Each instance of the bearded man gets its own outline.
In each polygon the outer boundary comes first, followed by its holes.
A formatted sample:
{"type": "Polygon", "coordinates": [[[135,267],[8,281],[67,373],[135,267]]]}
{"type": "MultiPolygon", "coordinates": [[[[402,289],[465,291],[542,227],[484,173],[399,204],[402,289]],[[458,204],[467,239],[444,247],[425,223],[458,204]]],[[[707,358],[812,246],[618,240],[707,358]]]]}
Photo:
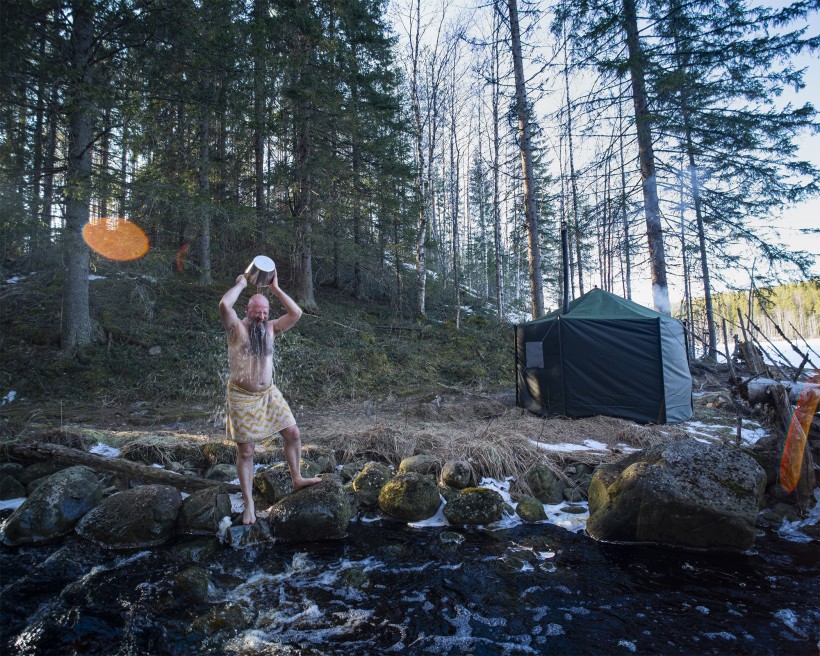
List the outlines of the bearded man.
{"type": "Polygon", "coordinates": [[[290,408],[279,390],[272,382],[273,362],[273,337],[286,331],[295,325],[301,317],[302,310],[278,285],[277,273],[268,287],[284,308],[285,314],[274,320],[269,320],[269,301],[263,294],[255,294],[248,301],[244,319],[240,320],[233,307],[249,282],[244,274],[237,278],[234,286],[227,291],[220,301],[220,315],[227,334],[230,375],[227,388],[227,436],[237,444],[236,467],[244,503],[243,524],[254,524],[256,519],[252,490],[254,468],[253,457],[255,445],[280,433],[284,440],[284,452],[295,490],[320,482],[321,478],[302,478],[300,470],[301,442],[300,433],[290,408]]]}

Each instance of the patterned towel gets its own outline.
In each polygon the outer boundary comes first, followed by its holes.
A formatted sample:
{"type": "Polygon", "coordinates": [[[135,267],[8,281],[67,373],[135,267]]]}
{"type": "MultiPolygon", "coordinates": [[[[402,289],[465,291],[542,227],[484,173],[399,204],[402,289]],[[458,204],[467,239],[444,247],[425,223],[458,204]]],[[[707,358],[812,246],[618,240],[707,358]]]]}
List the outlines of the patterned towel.
{"type": "Polygon", "coordinates": [[[280,391],[275,385],[271,385],[268,389],[260,392],[249,392],[229,382],[227,389],[227,437],[238,443],[258,442],[271,438],[280,431],[296,424],[295,418],[280,391]]]}

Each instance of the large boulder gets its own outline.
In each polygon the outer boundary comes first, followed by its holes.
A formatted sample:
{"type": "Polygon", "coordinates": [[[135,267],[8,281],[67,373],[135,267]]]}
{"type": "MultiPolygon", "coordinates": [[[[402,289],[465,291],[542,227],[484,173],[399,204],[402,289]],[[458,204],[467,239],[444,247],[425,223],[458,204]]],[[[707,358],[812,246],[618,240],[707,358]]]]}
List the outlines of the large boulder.
{"type": "MultiPolygon", "coordinates": [[[[253,479],[253,488],[266,503],[271,504],[275,503],[293,492],[292,480],[287,463],[278,463],[270,467],[258,470],[253,479]]],[[[315,477],[320,473],[317,465],[309,461],[301,460],[300,465],[301,475],[305,478],[315,477]]]]}
{"type": "Polygon", "coordinates": [[[366,464],[353,480],[353,488],[357,507],[364,510],[375,510],[378,506],[378,497],[381,489],[392,477],[392,473],[387,465],[374,461],[366,464]]]}
{"type": "Polygon", "coordinates": [[[430,477],[416,472],[399,473],[381,489],[378,499],[378,505],[384,514],[395,519],[406,521],[418,521],[426,519],[436,514],[441,502],[438,488],[430,477]]]}
{"type": "Polygon", "coordinates": [[[74,466],[57,472],[49,477],[15,510],[6,523],[2,533],[2,541],[10,545],[20,545],[47,541],[69,533],[80,518],[101,502],[104,488],[91,468],[83,466],[74,466]]]}
{"type": "Polygon", "coordinates": [[[184,499],[178,517],[178,531],[183,534],[212,534],[218,531],[220,523],[224,517],[231,517],[231,501],[224,486],[220,485],[204,489],[196,492],[184,499]]]}
{"type": "Polygon", "coordinates": [[[459,495],[448,501],[443,510],[443,514],[450,524],[457,525],[484,525],[500,520],[503,514],[504,502],[503,498],[497,491],[483,487],[465,488],[459,495]]]}
{"type": "Polygon", "coordinates": [[[353,515],[353,510],[339,478],[331,475],[324,475],[321,482],[299,490],[280,500],[271,507],[268,519],[275,538],[291,542],[305,542],[337,539],[343,536],[353,515]]]}
{"type": "Polygon", "coordinates": [[[173,535],[182,501],[181,493],[176,489],[166,485],[147,485],[117,493],[105,499],[78,523],[77,531],[80,535],[105,548],[112,549],[128,549],[149,547],[164,543],[173,535]]]}
{"type": "Polygon", "coordinates": [[[746,550],[754,543],[756,518],[765,487],[766,473],[753,458],[738,450],[689,439],[647,448],[613,464],[603,465],[596,469],[589,490],[589,518],[586,529],[590,536],[600,541],[633,543],[642,542],[701,549],[726,550],[746,550]]]}
{"type": "Polygon", "coordinates": [[[533,466],[525,475],[525,480],[532,492],[533,496],[543,503],[548,504],[556,504],[561,503],[564,499],[563,491],[565,487],[564,483],[561,479],[551,468],[544,464],[539,463],[533,466]]]}

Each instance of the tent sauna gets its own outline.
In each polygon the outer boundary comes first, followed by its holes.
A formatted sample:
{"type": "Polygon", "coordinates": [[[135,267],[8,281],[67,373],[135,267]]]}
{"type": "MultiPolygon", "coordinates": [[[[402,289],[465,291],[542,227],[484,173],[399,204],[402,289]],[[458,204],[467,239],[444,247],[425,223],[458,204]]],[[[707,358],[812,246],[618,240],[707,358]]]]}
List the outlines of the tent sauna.
{"type": "Polygon", "coordinates": [[[515,326],[516,404],[537,414],[576,417],[599,415],[619,417],[645,423],[675,423],[692,419],[692,383],[688,364],[684,328],[680,321],[599,289],[594,289],[570,303],[567,312],[554,311],[541,318],[515,326]]]}

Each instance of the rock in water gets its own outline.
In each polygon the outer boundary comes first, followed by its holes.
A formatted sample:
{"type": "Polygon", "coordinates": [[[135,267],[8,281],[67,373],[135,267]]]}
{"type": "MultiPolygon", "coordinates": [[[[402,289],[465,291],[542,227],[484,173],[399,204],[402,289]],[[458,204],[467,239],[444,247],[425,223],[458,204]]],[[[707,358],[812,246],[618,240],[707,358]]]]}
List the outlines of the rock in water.
{"type": "Polygon", "coordinates": [[[376,462],[369,462],[362,469],[353,480],[353,488],[355,495],[356,505],[363,510],[375,510],[378,506],[378,497],[381,489],[392,477],[392,473],[387,465],[376,462]]]}
{"type": "Polygon", "coordinates": [[[275,538],[293,542],[305,542],[337,539],[343,536],[353,515],[352,507],[338,477],[325,475],[322,482],[297,491],[280,500],[271,507],[268,519],[275,538]]]}
{"type": "Polygon", "coordinates": [[[179,532],[185,534],[215,534],[218,530],[222,518],[231,516],[231,504],[230,499],[224,486],[220,485],[201,490],[187,497],[183,502],[178,518],[178,524],[179,532]]]}
{"type": "Polygon", "coordinates": [[[546,520],[547,516],[543,504],[539,500],[534,497],[529,496],[524,496],[518,503],[516,509],[517,515],[523,520],[527,522],[536,522],[546,520]]]}
{"type": "MultiPolygon", "coordinates": [[[[293,492],[292,480],[287,463],[279,463],[258,471],[253,477],[253,488],[262,498],[267,503],[274,504],[293,492]]],[[[319,469],[314,463],[304,460],[300,460],[300,471],[303,478],[311,478],[319,475],[319,469]]]]}
{"type": "Polygon", "coordinates": [[[175,488],[165,485],[146,485],[112,495],[104,500],[78,523],[77,532],[82,536],[103,547],[110,549],[127,549],[148,547],[164,543],[172,536],[182,502],[181,494],[175,488]]]}
{"type": "Polygon", "coordinates": [[[596,469],[589,491],[589,518],[586,528],[589,535],[600,541],[632,543],[654,543],[688,548],[735,551],[748,549],[754,542],[757,513],[765,486],[766,474],[753,458],[737,450],[689,439],[652,447],[634,454],[616,463],[601,466],[596,469]]]}
{"type": "Polygon", "coordinates": [[[50,540],[70,532],[78,520],[102,500],[103,488],[96,475],[90,468],[83,466],[74,466],[49,476],[9,518],[3,530],[2,539],[6,544],[13,545],[30,544],[50,540]]]}
{"type": "Polygon", "coordinates": [[[68,468],[51,475],[12,513],[3,529],[2,540],[9,545],[32,544],[36,542],[44,542],[69,533],[79,519],[100,502],[103,491],[102,485],[92,469],[82,466],[68,468]]]}
{"type": "Polygon", "coordinates": [[[533,496],[543,503],[548,504],[557,504],[564,500],[563,492],[565,485],[558,475],[547,465],[539,463],[533,466],[527,473],[525,479],[533,494],[533,496]]]}
{"type": "Polygon", "coordinates": [[[443,513],[450,524],[459,525],[481,525],[488,524],[501,519],[503,513],[504,503],[503,497],[496,491],[488,488],[478,487],[464,489],[461,494],[453,497],[444,507],[443,513]]]}
{"type": "Polygon", "coordinates": [[[441,503],[439,491],[431,477],[415,472],[407,472],[396,476],[381,489],[378,499],[379,508],[390,517],[404,521],[418,521],[426,519],[436,514],[441,503]]]}

